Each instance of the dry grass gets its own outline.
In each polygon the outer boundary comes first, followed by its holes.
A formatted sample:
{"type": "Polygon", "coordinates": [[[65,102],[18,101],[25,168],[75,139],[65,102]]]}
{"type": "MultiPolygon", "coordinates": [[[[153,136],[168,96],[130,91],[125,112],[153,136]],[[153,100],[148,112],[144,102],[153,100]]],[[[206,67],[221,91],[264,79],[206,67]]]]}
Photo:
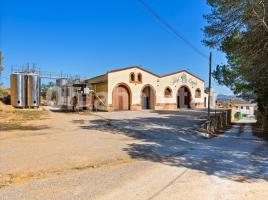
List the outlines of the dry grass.
{"type": "Polygon", "coordinates": [[[31,120],[37,120],[42,119],[47,112],[46,111],[25,109],[23,110],[17,109],[12,110],[0,111],[0,119],[7,119],[9,121],[23,122],[31,120]]]}
{"type": "Polygon", "coordinates": [[[44,119],[47,115],[47,111],[38,110],[22,109],[15,109],[9,106],[6,106],[2,104],[0,104],[0,131],[6,130],[4,131],[11,130],[25,130],[29,129],[34,130],[35,128],[36,127],[27,125],[29,126],[22,125],[26,122],[28,122],[34,120],[39,120],[44,119]]]}

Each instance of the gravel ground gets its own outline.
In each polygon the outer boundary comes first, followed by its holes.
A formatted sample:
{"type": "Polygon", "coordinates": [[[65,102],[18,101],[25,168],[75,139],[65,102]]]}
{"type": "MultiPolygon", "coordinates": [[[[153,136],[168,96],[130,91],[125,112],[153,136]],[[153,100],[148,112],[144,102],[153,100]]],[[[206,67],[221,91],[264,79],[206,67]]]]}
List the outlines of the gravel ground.
{"type": "Polygon", "coordinates": [[[201,111],[145,111],[143,112],[122,112],[89,114],[55,113],[50,112],[47,119],[40,121],[28,122],[32,125],[46,125],[47,129],[33,130],[17,130],[0,132],[0,178],[2,187],[0,189],[0,199],[118,199],[234,199],[265,199],[268,195],[268,144],[252,134],[251,126],[243,124],[236,125],[217,138],[205,139],[191,132],[202,123],[205,113],[201,111]]]}

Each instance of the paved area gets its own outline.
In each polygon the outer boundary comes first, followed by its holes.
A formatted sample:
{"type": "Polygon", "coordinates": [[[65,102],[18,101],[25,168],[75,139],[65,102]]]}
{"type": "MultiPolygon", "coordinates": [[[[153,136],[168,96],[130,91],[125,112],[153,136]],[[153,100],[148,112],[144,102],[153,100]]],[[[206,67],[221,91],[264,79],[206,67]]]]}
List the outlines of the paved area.
{"type": "Polygon", "coordinates": [[[258,121],[254,118],[245,117],[235,122],[237,124],[242,124],[240,123],[244,124],[242,123],[247,124],[253,124],[257,122],[258,121]]]}
{"type": "Polygon", "coordinates": [[[203,121],[204,112],[200,111],[146,111],[144,112],[132,112],[98,113],[98,116],[85,114],[80,115],[74,114],[51,113],[50,118],[39,123],[49,125],[48,129],[29,131],[13,131],[0,134],[0,156],[1,162],[0,169],[2,184],[0,195],[1,199],[192,199],[265,199],[268,195],[268,145],[260,138],[253,135],[251,125],[241,123],[234,126],[218,137],[210,139],[205,139],[193,132],[203,121]]]}

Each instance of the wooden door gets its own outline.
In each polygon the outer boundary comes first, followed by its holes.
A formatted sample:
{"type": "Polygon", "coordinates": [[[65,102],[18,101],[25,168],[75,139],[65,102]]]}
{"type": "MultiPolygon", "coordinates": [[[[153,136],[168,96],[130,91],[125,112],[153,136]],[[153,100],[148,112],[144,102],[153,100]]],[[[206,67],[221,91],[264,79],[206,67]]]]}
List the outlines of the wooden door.
{"type": "Polygon", "coordinates": [[[114,96],[114,110],[119,111],[125,110],[129,110],[129,106],[130,102],[129,98],[129,94],[128,89],[123,86],[119,86],[115,89],[114,96]]]}

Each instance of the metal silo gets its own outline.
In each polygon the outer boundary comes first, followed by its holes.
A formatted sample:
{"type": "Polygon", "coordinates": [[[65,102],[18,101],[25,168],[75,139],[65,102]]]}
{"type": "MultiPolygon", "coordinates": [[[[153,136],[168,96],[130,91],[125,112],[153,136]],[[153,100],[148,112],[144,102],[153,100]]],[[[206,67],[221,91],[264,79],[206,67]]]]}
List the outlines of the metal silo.
{"type": "Polygon", "coordinates": [[[56,85],[60,87],[66,85],[68,83],[68,79],[66,78],[60,78],[56,80],[56,85]]]}
{"type": "Polygon", "coordinates": [[[24,107],[26,106],[26,89],[25,78],[25,74],[21,73],[14,73],[12,74],[11,75],[11,105],[15,107],[25,108],[24,107]]]}
{"type": "Polygon", "coordinates": [[[27,106],[30,107],[38,107],[40,103],[40,76],[36,74],[28,74],[27,77],[27,106]]]}

